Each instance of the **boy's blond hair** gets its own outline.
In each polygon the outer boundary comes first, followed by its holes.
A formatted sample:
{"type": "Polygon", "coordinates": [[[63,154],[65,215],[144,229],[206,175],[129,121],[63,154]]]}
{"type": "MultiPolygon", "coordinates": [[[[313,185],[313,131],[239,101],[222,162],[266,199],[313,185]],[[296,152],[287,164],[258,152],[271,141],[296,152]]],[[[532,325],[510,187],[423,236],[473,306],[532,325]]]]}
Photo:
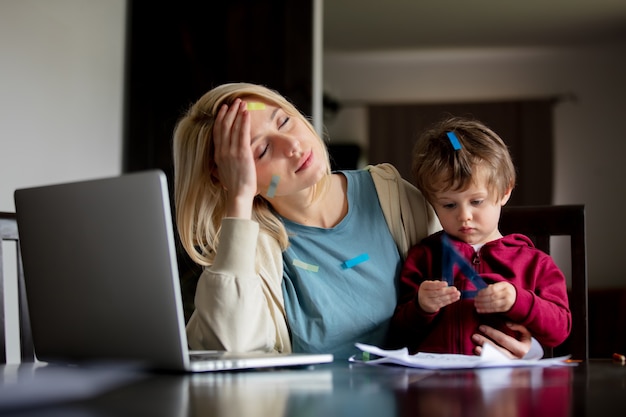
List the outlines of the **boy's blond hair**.
{"type": "Polygon", "coordinates": [[[516,172],[507,146],[497,134],[480,121],[466,118],[451,117],[443,120],[424,132],[419,138],[414,147],[412,157],[412,174],[416,185],[428,201],[432,203],[436,192],[463,191],[470,187],[476,179],[478,168],[486,174],[488,189],[495,194],[496,199],[500,199],[515,186],[516,172]]]}

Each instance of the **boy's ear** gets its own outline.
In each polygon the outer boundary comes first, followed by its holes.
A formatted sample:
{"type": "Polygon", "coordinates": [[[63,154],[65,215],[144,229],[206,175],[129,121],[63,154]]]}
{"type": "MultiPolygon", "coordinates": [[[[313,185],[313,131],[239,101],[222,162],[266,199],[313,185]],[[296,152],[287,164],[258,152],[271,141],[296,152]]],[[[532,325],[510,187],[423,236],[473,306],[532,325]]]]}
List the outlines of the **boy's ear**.
{"type": "Polygon", "coordinates": [[[505,193],[502,197],[500,201],[500,205],[503,206],[508,202],[510,198],[512,193],[513,187],[509,187],[505,193]]]}

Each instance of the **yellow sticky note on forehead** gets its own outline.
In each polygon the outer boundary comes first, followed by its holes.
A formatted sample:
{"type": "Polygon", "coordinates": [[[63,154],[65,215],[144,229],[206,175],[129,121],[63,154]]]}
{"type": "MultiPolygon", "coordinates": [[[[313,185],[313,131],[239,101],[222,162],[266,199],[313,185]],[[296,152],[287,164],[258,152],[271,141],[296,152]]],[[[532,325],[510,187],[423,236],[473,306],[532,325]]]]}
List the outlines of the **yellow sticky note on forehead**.
{"type": "Polygon", "coordinates": [[[261,110],[265,109],[265,105],[264,103],[254,102],[250,102],[248,103],[247,104],[247,109],[250,110],[261,110]]]}

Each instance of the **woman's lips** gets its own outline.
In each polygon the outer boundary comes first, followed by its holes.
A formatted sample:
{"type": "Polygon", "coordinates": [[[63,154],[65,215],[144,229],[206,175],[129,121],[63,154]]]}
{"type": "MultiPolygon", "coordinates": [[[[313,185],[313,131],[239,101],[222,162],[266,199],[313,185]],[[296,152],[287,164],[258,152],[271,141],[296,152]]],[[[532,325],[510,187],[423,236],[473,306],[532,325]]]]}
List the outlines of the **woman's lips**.
{"type": "Polygon", "coordinates": [[[303,156],[296,171],[295,170],[296,173],[307,168],[309,166],[310,166],[313,160],[313,155],[312,151],[309,151],[308,153],[303,156]]]}

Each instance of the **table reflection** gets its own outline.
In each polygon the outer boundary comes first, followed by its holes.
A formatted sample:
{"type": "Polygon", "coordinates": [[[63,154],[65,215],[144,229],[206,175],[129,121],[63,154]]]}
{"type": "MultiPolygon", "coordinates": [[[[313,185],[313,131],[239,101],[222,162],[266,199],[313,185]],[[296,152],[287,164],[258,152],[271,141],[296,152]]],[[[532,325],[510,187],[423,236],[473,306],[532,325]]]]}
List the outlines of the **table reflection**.
{"type": "Polygon", "coordinates": [[[191,416],[202,414],[231,417],[238,416],[343,416],[350,415],[369,416],[397,415],[494,416],[533,417],[548,415],[555,417],[571,415],[572,368],[504,368],[469,371],[431,371],[390,366],[348,365],[348,373],[345,368],[311,369],[306,372],[284,371],[193,375],[189,380],[189,407],[191,416]]]}
{"type": "Polygon", "coordinates": [[[441,371],[413,382],[408,376],[406,389],[395,392],[400,411],[397,415],[443,415],[453,417],[459,416],[528,417],[549,416],[558,417],[571,415],[573,369],[569,367],[561,368],[504,368],[484,369],[468,372],[441,371]]]}
{"type": "Polygon", "coordinates": [[[248,416],[253,417],[280,416],[287,415],[287,411],[290,406],[289,400],[298,396],[319,397],[331,393],[333,388],[332,372],[328,370],[317,370],[312,368],[304,372],[294,372],[288,369],[280,369],[269,371],[253,371],[197,374],[188,377],[188,387],[190,395],[189,407],[192,415],[204,415],[232,417],[248,416]]]}
{"type": "MultiPolygon", "coordinates": [[[[22,408],[11,409],[9,415],[47,416],[54,415],[83,417],[164,416],[258,417],[411,416],[549,417],[615,415],[626,415],[626,367],[606,362],[597,362],[572,367],[532,368],[504,368],[458,371],[431,371],[388,365],[349,364],[342,362],[299,368],[270,369],[196,374],[150,373],[125,379],[86,399],[86,394],[69,397],[64,401],[60,398],[22,408]]],[[[55,387],[58,377],[51,383],[48,373],[38,372],[17,374],[4,372],[3,389],[15,387],[15,379],[22,379],[31,394],[42,388],[55,387]]],[[[74,371],[62,376],[77,378],[77,382],[99,381],[97,373],[82,374],[74,371]]],[[[0,408],[0,415],[9,410],[0,408]]],[[[64,387],[69,390],[76,384],[64,387]]]]}

